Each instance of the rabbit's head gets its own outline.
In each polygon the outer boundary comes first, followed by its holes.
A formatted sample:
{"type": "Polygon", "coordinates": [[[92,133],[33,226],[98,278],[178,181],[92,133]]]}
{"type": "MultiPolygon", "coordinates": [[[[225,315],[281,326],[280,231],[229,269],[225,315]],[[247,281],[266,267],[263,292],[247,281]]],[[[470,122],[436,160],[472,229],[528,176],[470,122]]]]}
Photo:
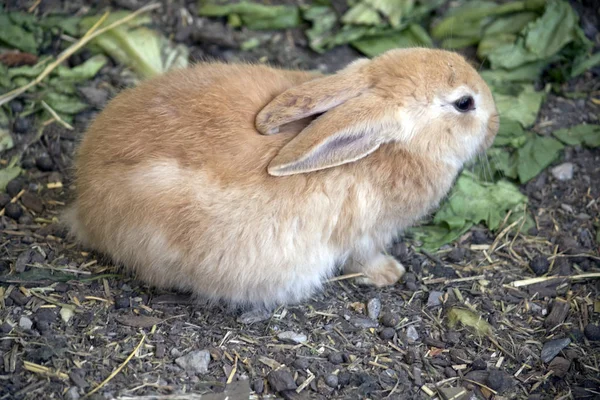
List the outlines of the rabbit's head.
{"type": "Polygon", "coordinates": [[[460,54],[442,50],[412,48],[389,51],[371,60],[358,60],[336,74],[312,80],[289,89],[278,96],[262,109],[256,117],[256,127],[263,135],[276,134],[281,126],[310,116],[317,117],[282,149],[267,167],[270,175],[280,176],[315,171],[355,161],[367,156],[385,143],[395,143],[406,151],[431,158],[459,168],[468,160],[491,145],[499,127],[499,118],[490,89],[474,68],[460,54]]]}

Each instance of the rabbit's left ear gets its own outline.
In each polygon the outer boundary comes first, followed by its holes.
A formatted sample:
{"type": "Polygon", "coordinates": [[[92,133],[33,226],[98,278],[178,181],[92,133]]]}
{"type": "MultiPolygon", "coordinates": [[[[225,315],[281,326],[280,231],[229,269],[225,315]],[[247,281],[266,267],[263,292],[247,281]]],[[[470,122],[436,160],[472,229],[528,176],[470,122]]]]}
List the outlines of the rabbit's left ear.
{"type": "Polygon", "coordinates": [[[395,126],[385,122],[384,111],[379,103],[369,95],[364,95],[347,101],[344,105],[332,109],[319,117],[283,147],[268,166],[268,174],[275,176],[284,176],[315,171],[337,166],[358,160],[373,152],[383,143],[391,138],[389,126],[395,126]]]}

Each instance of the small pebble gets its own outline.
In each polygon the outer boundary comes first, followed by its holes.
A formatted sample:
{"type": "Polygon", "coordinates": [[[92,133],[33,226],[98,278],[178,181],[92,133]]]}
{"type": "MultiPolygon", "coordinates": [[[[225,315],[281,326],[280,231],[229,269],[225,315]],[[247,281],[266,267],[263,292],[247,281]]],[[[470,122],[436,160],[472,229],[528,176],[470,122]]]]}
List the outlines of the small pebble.
{"type": "Polygon", "coordinates": [[[414,325],[411,325],[407,328],[406,333],[407,337],[410,341],[414,342],[418,340],[419,339],[419,335],[414,325]]]}
{"type": "Polygon", "coordinates": [[[189,353],[184,356],[177,358],[175,361],[177,365],[186,370],[196,373],[204,374],[208,373],[208,368],[210,361],[210,352],[207,350],[197,350],[189,353]]]}
{"type": "Polygon", "coordinates": [[[22,112],[24,108],[24,106],[22,102],[18,99],[13,99],[15,100],[10,101],[9,106],[10,104],[11,111],[16,114],[22,112]]]}
{"type": "Polygon", "coordinates": [[[368,317],[373,320],[377,320],[380,314],[381,310],[381,302],[378,298],[374,298],[370,300],[369,300],[367,304],[368,317]]]}
{"type": "Polygon", "coordinates": [[[557,339],[546,342],[543,346],[541,353],[541,360],[547,363],[551,361],[555,357],[566,347],[572,342],[569,338],[564,338],[562,339],[557,339]]]}
{"type": "Polygon", "coordinates": [[[35,162],[37,167],[40,171],[45,171],[43,172],[52,171],[54,168],[54,164],[52,160],[49,156],[44,154],[36,158],[35,162]]]}
{"type": "Polygon", "coordinates": [[[440,306],[442,303],[442,299],[443,293],[438,291],[433,291],[429,293],[429,295],[427,303],[427,307],[431,308],[440,306]]]}
{"type": "Polygon", "coordinates": [[[65,399],[70,400],[78,400],[80,399],[79,388],[75,386],[71,387],[65,394],[65,399]]]}
{"type": "Polygon", "coordinates": [[[473,244],[485,244],[489,241],[487,236],[486,233],[480,230],[476,230],[472,232],[471,240],[473,244]]]}
{"type": "Polygon", "coordinates": [[[588,340],[593,341],[600,341],[600,325],[595,324],[591,323],[589,323],[585,326],[584,330],[584,334],[588,340]]]}
{"type": "Polygon", "coordinates": [[[31,121],[27,118],[22,118],[20,117],[15,120],[13,127],[14,132],[19,134],[23,134],[28,132],[31,126],[31,121]]]}
{"type": "Polygon", "coordinates": [[[389,340],[393,338],[395,334],[395,329],[391,327],[385,327],[379,334],[380,338],[384,340],[389,340]]]}
{"type": "Polygon", "coordinates": [[[5,207],[5,215],[15,220],[18,220],[21,216],[23,211],[21,206],[19,204],[15,203],[8,203],[5,207]]]}
{"type": "Polygon", "coordinates": [[[28,317],[24,316],[22,316],[19,321],[19,325],[22,329],[26,330],[30,330],[32,327],[33,326],[33,322],[28,317]]]}
{"type": "Polygon", "coordinates": [[[11,201],[11,197],[6,193],[2,192],[0,194],[0,207],[3,207],[11,201]]]}
{"type": "Polygon", "coordinates": [[[574,169],[574,165],[569,162],[558,165],[550,170],[555,179],[562,181],[566,181],[573,178],[574,169]]]}
{"type": "Polygon", "coordinates": [[[487,362],[481,358],[477,358],[473,361],[472,365],[472,369],[475,370],[486,370],[487,368],[487,362]]]}
{"type": "Polygon", "coordinates": [[[344,361],[343,353],[339,352],[332,352],[334,353],[330,353],[328,357],[329,362],[336,365],[343,363],[344,361]]]}
{"type": "Polygon", "coordinates": [[[292,366],[297,369],[300,370],[304,371],[305,370],[309,367],[309,360],[306,358],[298,358],[293,362],[292,366]]]}
{"type": "Polygon", "coordinates": [[[446,338],[446,342],[453,345],[460,343],[461,337],[459,333],[455,331],[451,331],[447,333],[446,338]]]}
{"type": "Polygon", "coordinates": [[[450,262],[457,263],[463,261],[465,257],[466,253],[466,249],[462,248],[454,248],[448,253],[446,257],[450,262]]]}
{"type": "Polygon", "coordinates": [[[243,324],[247,325],[267,320],[271,318],[271,312],[265,309],[259,309],[254,309],[243,313],[237,318],[237,322],[243,324]]]}
{"type": "Polygon", "coordinates": [[[19,218],[18,223],[22,225],[32,225],[34,221],[32,217],[26,213],[19,218]]]}
{"type": "Polygon", "coordinates": [[[264,392],[264,380],[259,378],[260,379],[255,379],[252,383],[252,387],[255,393],[260,395],[261,394],[264,392]]]}
{"type": "Polygon", "coordinates": [[[556,356],[551,362],[548,367],[549,369],[553,371],[553,375],[561,378],[565,377],[570,367],[571,363],[569,360],[562,357],[556,356]]]}
{"type": "Polygon", "coordinates": [[[12,325],[7,322],[4,322],[4,323],[0,325],[0,333],[7,334],[11,332],[13,328],[12,325]]]}
{"type": "Polygon", "coordinates": [[[280,392],[288,390],[296,390],[297,386],[290,371],[286,368],[283,368],[271,371],[267,376],[267,380],[271,388],[276,392],[280,392]]]}
{"type": "Polygon", "coordinates": [[[115,302],[115,309],[121,309],[130,307],[130,301],[129,297],[121,296],[122,297],[118,297],[115,302]]]}
{"type": "Polygon", "coordinates": [[[40,198],[37,196],[29,192],[25,192],[20,199],[23,205],[27,208],[35,212],[36,213],[40,213],[44,210],[44,206],[40,198]]]}
{"type": "Polygon", "coordinates": [[[457,376],[457,372],[451,367],[450,368],[449,366],[444,368],[444,373],[447,378],[453,378],[457,376]]]}
{"type": "Polygon", "coordinates": [[[531,269],[537,276],[541,276],[548,272],[549,267],[550,263],[548,259],[544,256],[538,255],[531,260],[529,265],[531,269]]]}
{"type": "Polygon", "coordinates": [[[399,320],[397,316],[395,314],[389,313],[384,313],[381,317],[381,323],[386,327],[394,327],[398,324],[399,320]]]}
{"type": "Polygon", "coordinates": [[[15,178],[8,182],[6,186],[6,191],[10,197],[11,199],[17,195],[24,187],[25,186],[24,181],[20,178],[15,178]]]}
{"type": "Polygon", "coordinates": [[[377,321],[375,321],[369,318],[359,317],[352,317],[349,322],[356,327],[364,329],[373,328],[377,327],[378,325],[377,321]]]}
{"type": "Polygon", "coordinates": [[[501,371],[497,370],[492,370],[489,374],[486,381],[488,386],[492,389],[496,391],[500,391],[504,385],[505,378],[505,374],[501,371]]]}
{"type": "Polygon", "coordinates": [[[339,382],[338,377],[337,375],[331,374],[325,378],[325,382],[329,387],[333,388],[337,388],[339,382]]]}
{"type": "Polygon", "coordinates": [[[305,334],[301,333],[297,333],[292,331],[284,331],[286,332],[279,333],[277,336],[279,340],[285,342],[294,344],[298,344],[306,342],[308,338],[305,334]]]}

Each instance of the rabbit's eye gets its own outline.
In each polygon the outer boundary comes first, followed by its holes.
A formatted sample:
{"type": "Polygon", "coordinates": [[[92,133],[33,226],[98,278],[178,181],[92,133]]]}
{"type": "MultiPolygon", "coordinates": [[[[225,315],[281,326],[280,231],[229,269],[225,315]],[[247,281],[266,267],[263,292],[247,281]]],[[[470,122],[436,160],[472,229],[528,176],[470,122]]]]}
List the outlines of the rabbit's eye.
{"type": "Polygon", "coordinates": [[[470,96],[464,96],[454,102],[454,107],[460,112],[467,112],[473,110],[475,107],[474,99],[470,96]]]}

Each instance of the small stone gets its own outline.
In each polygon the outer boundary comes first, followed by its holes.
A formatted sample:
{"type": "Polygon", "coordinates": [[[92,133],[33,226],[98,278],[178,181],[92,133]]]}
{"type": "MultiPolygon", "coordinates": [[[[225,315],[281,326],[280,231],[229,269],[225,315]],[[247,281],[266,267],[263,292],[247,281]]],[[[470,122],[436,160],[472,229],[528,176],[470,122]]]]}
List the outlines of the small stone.
{"type": "Polygon", "coordinates": [[[21,225],[32,225],[33,223],[33,219],[30,215],[24,214],[19,218],[18,223],[21,225]]]}
{"type": "Polygon", "coordinates": [[[449,366],[444,368],[444,373],[447,378],[452,378],[457,376],[457,372],[451,367],[450,368],[449,366]]]}
{"type": "Polygon", "coordinates": [[[377,320],[380,314],[381,310],[381,301],[377,298],[373,298],[368,301],[367,306],[368,317],[373,320],[377,320]]]}
{"type": "Polygon", "coordinates": [[[73,369],[69,374],[69,377],[71,380],[77,387],[85,390],[89,385],[84,378],[85,376],[85,372],[84,370],[75,368],[77,369],[73,369]]]}
{"type": "Polygon", "coordinates": [[[32,327],[33,326],[33,322],[28,317],[24,316],[22,316],[19,321],[19,325],[22,329],[26,330],[30,330],[32,327]]]}
{"type": "Polygon", "coordinates": [[[34,317],[36,323],[43,322],[50,323],[54,322],[57,318],[57,313],[53,310],[55,309],[44,308],[40,308],[35,312],[34,317]]]}
{"type": "Polygon", "coordinates": [[[287,390],[296,390],[297,386],[290,371],[286,368],[283,368],[271,371],[267,376],[267,380],[271,388],[276,392],[281,392],[287,390]]]}
{"type": "Polygon", "coordinates": [[[450,355],[451,360],[456,364],[470,363],[469,358],[469,357],[464,349],[451,349],[449,353],[450,355]]]}
{"type": "Polygon", "coordinates": [[[543,346],[541,353],[541,360],[547,363],[554,359],[561,351],[571,343],[571,340],[568,338],[564,338],[562,339],[557,339],[546,342],[543,346]]]}
{"type": "Polygon", "coordinates": [[[325,383],[330,387],[335,389],[336,388],[337,388],[339,382],[338,380],[338,376],[333,374],[329,374],[325,379],[325,383]]]}
{"type": "Polygon", "coordinates": [[[11,201],[11,197],[6,193],[2,192],[0,194],[0,207],[3,207],[11,201]]]}
{"type": "Polygon", "coordinates": [[[595,324],[591,323],[589,323],[585,326],[584,330],[584,334],[588,340],[593,341],[600,341],[600,325],[595,324]]]}
{"type": "Polygon", "coordinates": [[[193,351],[184,356],[177,358],[175,361],[177,365],[184,369],[195,373],[206,374],[208,371],[208,366],[210,362],[210,352],[207,350],[196,350],[198,351],[193,351]]]}
{"type": "Polygon", "coordinates": [[[386,327],[394,327],[398,324],[399,320],[397,316],[395,314],[389,313],[384,313],[381,317],[381,323],[386,327]]]}
{"type": "Polygon", "coordinates": [[[482,370],[475,370],[468,372],[465,376],[467,379],[484,384],[486,384],[487,378],[489,374],[489,372],[482,370]]]}
{"type": "Polygon", "coordinates": [[[292,331],[284,331],[286,332],[279,333],[277,336],[279,340],[285,342],[294,344],[298,344],[306,342],[308,338],[305,334],[301,333],[297,333],[292,331]]]}
{"type": "Polygon", "coordinates": [[[17,195],[24,187],[25,185],[24,181],[20,178],[15,178],[8,182],[6,186],[6,192],[7,192],[11,199],[17,195]]]}
{"type": "Polygon", "coordinates": [[[298,358],[292,364],[294,368],[304,371],[305,370],[309,367],[309,360],[306,358],[298,358]]]}
{"type": "Polygon", "coordinates": [[[485,232],[484,232],[480,230],[476,230],[472,232],[471,240],[473,244],[484,244],[488,243],[489,240],[485,232]]]}
{"type": "Polygon", "coordinates": [[[446,338],[446,342],[450,344],[455,345],[459,343],[461,339],[460,333],[459,333],[455,331],[451,331],[447,333],[446,338]]]}
{"type": "Polygon", "coordinates": [[[12,325],[7,322],[4,322],[4,323],[0,325],[0,333],[7,334],[11,332],[13,328],[12,325]]]}
{"type": "Polygon", "coordinates": [[[130,307],[130,301],[129,297],[123,296],[119,296],[115,301],[115,309],[122,309],[130,307]]]}
{"type": "Polygon", "coordinates": [[[264,380],[259,378],[260,379],[255,379],[252,383],[252,387],[254,392],[259,395],[263,393],[264,391],[264,380]]]}
{"type": "Polygon", "coordinates": [[[505,374],[501,371],[497,370],[493,370],[491,371],[490,371],[486,381],[488,386],[492,389],[496,391],[500,391],[505,385],[505,374]]]}
{"type": "Polygon", "coordinates": [[[537,276],[541,276],[548,272],[549,267],[550,263],[548,259],[544,256],[539,255],[535,257],[531,260],[529,265],[531,269],[537,276]]]}
{"type": "Polygon", "coordinates": [[[562,181],[566,181],[573,178],[574,169],[574,165],[569,162],[558,165],[550,170],[555,179],[562,181]]]}
{"type": "Polygon", "coordinates": [[[358,328],[364,329],[373,328],[377,327],[378,325],[377,321],[375,321],[369,318],[359,317],[352,317],[349,322],[353,325],[358,328]]]}
{"type": "Polygon", "coordinates": [[[427,304],[427,307],[431,308],[440,306],[442,303],[442,299],[443,293],[438,291],[433,291],[429,293],[427,304]]]}
{"type": "Polygon", "coordinates": [[[258,309],[254,309],[244,313],[237,318],[237,322],[243,324],[247,325],[267,320],[271,318],[271,312],[265,309],[259,308],[258,309]]]}
{"type": "Polygon", "coordinates": [[[10,101],[9,105],[13,113],[17,114],[23,111],[24,107],[23,102],[18,99],[13,99],[15,100],[10,101]]]}
{"type": "Polygon", "coordinates": [[[324,379],[318,379],[317,386],[317,392],[322,395],[328,398],[330,397],[334,390],[326,383],[324,379]]]}
{"type": "Polygon", "coordinates": [[[24,251],[20,253],[15,262],[15,271],[19,273],[23,272],[27,269],[29,264],[33,264],[40,263],[44,262],[45,258],[44,256],[34,249],[30,247],[30,249],[24,251]]]}
{"type": "Polygon", "coordinates": [[[65,399],[70,400],[76,400],[80,399],[79,388],[75,386],[71,387],[65,394],[65,399]]]}
{"type": "Polygon", "coordinates": [[[103,108],[107,102],[109,97],[109,94],[107,90],[98,88],[91,86],[87,86],[85,87],[81,87],[79,90],[87,102],[93,106],[97,108],[103,108]]]}
{"type": "Polygon", "coordinates": [[[40,198],[33,194],[29,192],[26,192],[22,195],[21,200],[22,204],[27,208],[37,213],[41,213],[43,211],[44,207],[44,206],[40,198]]]}
{"type": "Polygon", "coordinates": [[[54,168],[54,164],[52,160],[49,156],[49,155],[44,154],[36,158],[35,162],[37,167],[40,171],[45,171],[43,172],[52,171],[54,168]]]}
{"type": "Polygon", "coordinates": [[[328,357],[329,362],[336,365],[339,364],[343,363],[344,361],[343,353],[339,352],[332,352],[334,353],[330,353],[328,357]]]}
{"type": "Polygon", "coordinates": [[[419,335],[414,325],[410,325],[407,329],[406,331],[406,335],[409,340],[410,341],[415,342],[419,339],[419,335]]]}
{"type": "Polygon", "coordinates": [[[385,327],[379,334],[380,338],[384,340],[389,340],[393,338],[395,334],[395,329],[390,327],[385,327]]]}
{"type": "Polygon", "coordinates": [[[571,362],[563,357],[555,357],[549,364],[548,368],[553,371],[553,375],[562,378],[566,375],[570,367],[571,362]]]}
{"type": "Polygon", "coordinates": [[[486,370],[487,368],[487,362],[481,358],[476,358],[473,362],[471,366],[473,370],[486,370]]]}
{"type": "Polygon", "coordinates": [[[21,292],[18,290],[13,290],[10,295],[10,299],[11,299],[16,303],[21,306],[25,305],[29,302],[30,298],[26,296],[21,292]]]}
{"type": "Polygon", "coordinates": [[[446,257],[450,262],[457,263],[463,261],[465,258],[466,253],[466,249],[462,248],[454,248],[448,253],[446,257]]]}
{"type": "Polygon", "coordinates": [[[16,203],[8,203],[5,207],[5,215],[17,221],[22,214],[23,211],[20,205],[16,203]]]}
{"type": "Polygon", "coordinates": [[[164,357],[166,352],[166,348],[164,344],[162,343],[157,343],[156,347],[155,354],[154,354],[156,358],[160,358],[159,359],[164,357]]]}
{"type": "Polygon", "coordinates": [[[31,120],[27,118],[22,118],[20,117],[15,120],[13,127],[14,132],[19,134],[23,134],[28,132],[31,126],[31,120]]]}

